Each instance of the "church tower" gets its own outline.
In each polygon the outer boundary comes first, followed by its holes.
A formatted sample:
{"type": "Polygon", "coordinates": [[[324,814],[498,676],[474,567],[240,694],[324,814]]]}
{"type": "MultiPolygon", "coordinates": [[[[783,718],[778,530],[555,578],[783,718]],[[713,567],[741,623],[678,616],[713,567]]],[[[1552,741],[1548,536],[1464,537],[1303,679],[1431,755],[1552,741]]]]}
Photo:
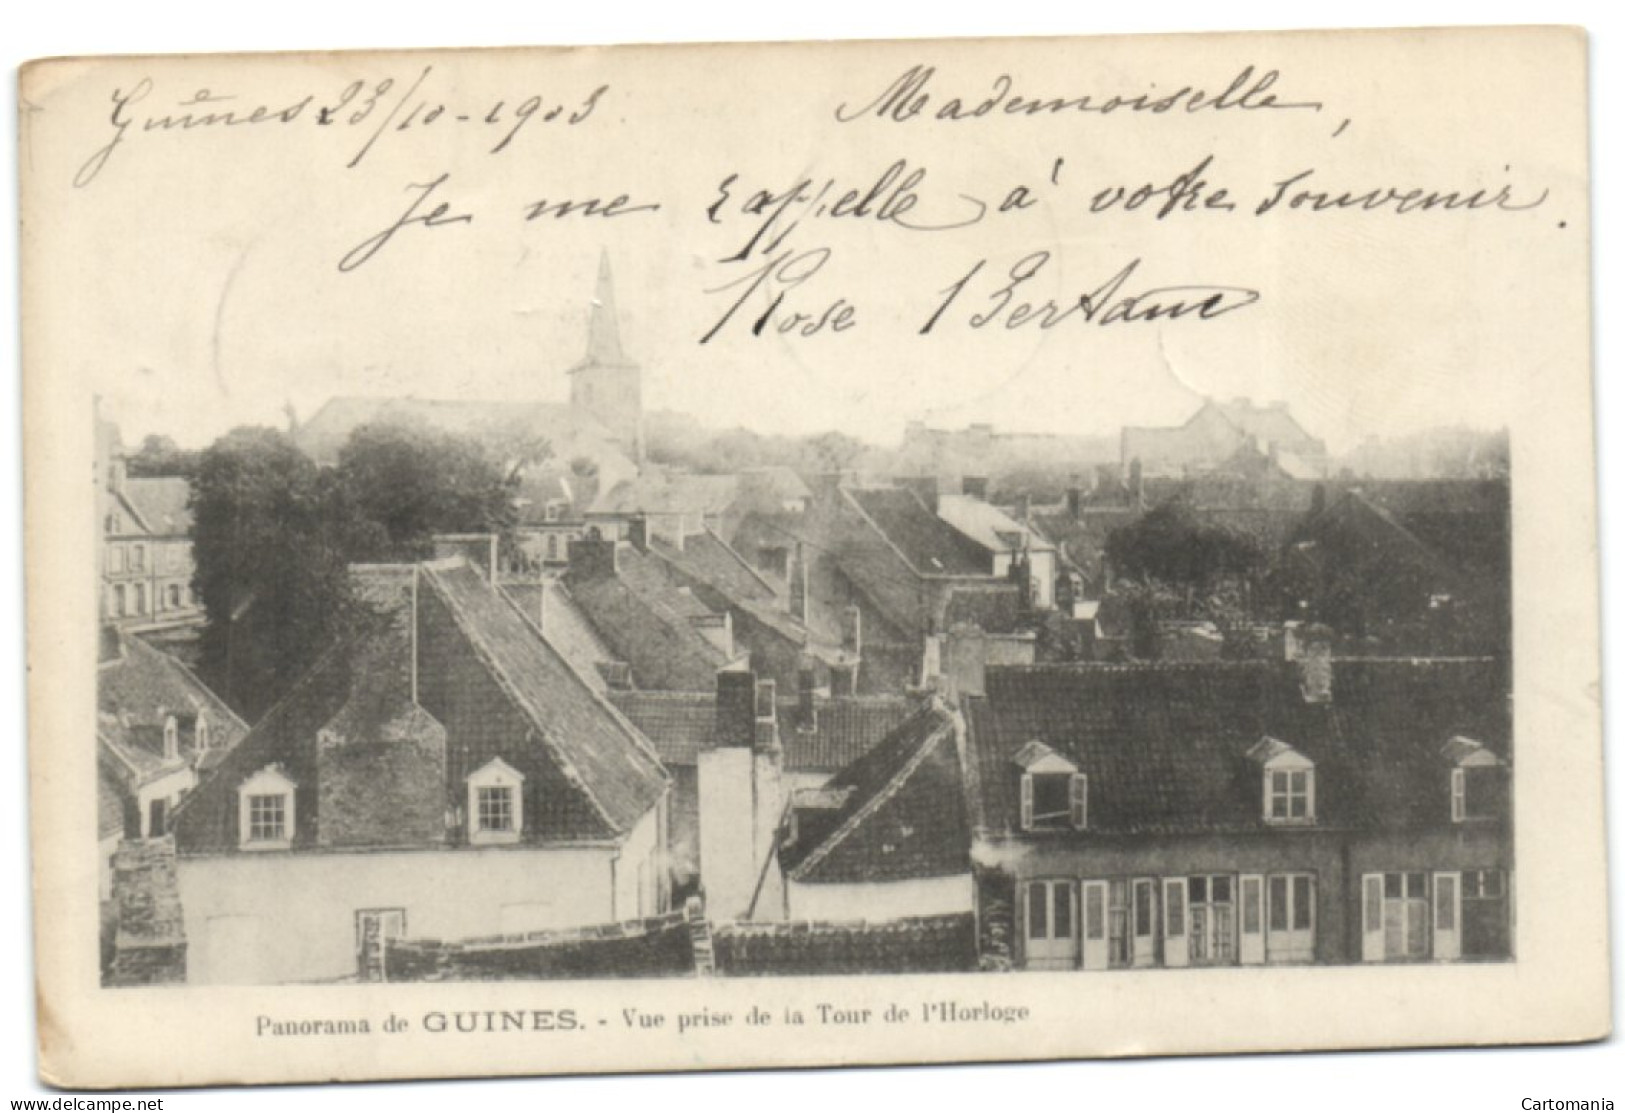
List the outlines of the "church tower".
{"type": "Polygon", "coordinates": [[[620,341],[609,260],[606,251],[601,257],[595,292],[590,308],[586,355],[568,371],[571,378],[571,407],[596,419],[618,439],[629,457],[641,468],[643,459],[641,368],[624,354],[620,341]]]}

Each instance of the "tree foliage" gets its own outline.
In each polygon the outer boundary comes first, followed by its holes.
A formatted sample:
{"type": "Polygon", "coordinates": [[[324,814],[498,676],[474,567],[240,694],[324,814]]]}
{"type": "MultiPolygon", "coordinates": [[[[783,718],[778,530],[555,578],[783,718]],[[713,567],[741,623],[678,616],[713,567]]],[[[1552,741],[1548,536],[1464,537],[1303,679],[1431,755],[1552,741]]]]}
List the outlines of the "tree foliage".
{"type": "Polygon", "coordinates": [[[1118,572],[1131,577],[1205,591],[1220,576],[1250,576],[1265,564],[1265,554],[1258,542],[1251,537],[1225,527],[1201,522],[1182,503],[1170,503],[1152,510],[1131,525],[1112,531],[1106,542],[1106,555],[1118,572]]]}
{"type": "Polygon", "coordinates": [[[381,423],[359,426],[340,450],[336,481],[347,512],[370,526],[352,538],[351,559],[380,561],[420,559],[429,555],[433,534],[479,532],[505,534],[514,522],[513,498],[523,463],[547,451],[545,444],[526,444],[522,457],[516,457],[510,444],[488,449],[475,441],[419,425],[381,423]]]}
{"type": "Polygon", "coordinates": [[[193,482],[194,587],[202,602],[207,620],[201,636],[200,662],[207,679],[251,722],[283,694],[338,632],[348,609],[345,542],[348,533],[334,529],[332,482],[280,432],[267,428],[238,428],[203,452],[193,482]]]}
{"type": "Polygon", "coordinates": [[[411,560],[429,556],[437,533],[504,532],[511,526],[518,461],[545,455],[545,445],[483,444],[423,427],[379,423],[357,428],[343,447],[336,468],[320,469],[282,433],[268,428],[238,428],[200,454],[193,480],[195,587],[207,615],[200,641],[200,664],[209,681],[251,722],[278,700],[360,612],[348,586],[350,563],[411,560]]]}

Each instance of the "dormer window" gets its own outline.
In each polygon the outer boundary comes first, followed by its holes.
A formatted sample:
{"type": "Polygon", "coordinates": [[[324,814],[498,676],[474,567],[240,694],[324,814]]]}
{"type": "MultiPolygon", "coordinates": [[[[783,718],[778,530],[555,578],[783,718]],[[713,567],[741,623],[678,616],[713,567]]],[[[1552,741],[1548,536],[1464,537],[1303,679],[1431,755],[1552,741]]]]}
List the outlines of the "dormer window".
{"type": "Polygon", "coordinates": [[[239,833],[241,850],[285,850],[291,847],[295,816],[295,785],[278,766],[268,766],[252,776],[239,787],[239,833]]]}
{"type": "Polygon", "coordinates": [[[498,845],[518,842],[523,828],[522,774],[496,757],[468,777],[469,842],[475,845],[498,845]]]}
{"type": "Polygon", "coordinates": [[[1015,763],[1021,769],[1020,780],[1021,824],[1023,830],[1085,830],[1088,824],[1088,776],[1080,772],[1075,764],[1042,742],[1035,740],[1025,745],[1015,756],[1015,763]]]}
{"type": "Polygon", "coordinates": [[[176,760],[179,755],[179,733],[177,720],[174,715],[167,716],[163,728],[163,740],[164,756],[166,760],[176,760]]]}
{"type": "Polygon", "coordinates": [[[1248,752],[1248,758],[1261,766],[1263,814],[1264,822],[1274,825],[1309,825],[1315,822],[1315,786],[1314,763],[1285,742],[1266,736],[1248,752]]]}
{"type": "Polygon", "coordinates": [[[1504,762],[1481,744],[1469,738],[1455,736],[1445,743],[1442,753],[1450,767],[1451,821],[1457,823],[1500,818],[1504,812],[1507,774],[1504,762]]]}

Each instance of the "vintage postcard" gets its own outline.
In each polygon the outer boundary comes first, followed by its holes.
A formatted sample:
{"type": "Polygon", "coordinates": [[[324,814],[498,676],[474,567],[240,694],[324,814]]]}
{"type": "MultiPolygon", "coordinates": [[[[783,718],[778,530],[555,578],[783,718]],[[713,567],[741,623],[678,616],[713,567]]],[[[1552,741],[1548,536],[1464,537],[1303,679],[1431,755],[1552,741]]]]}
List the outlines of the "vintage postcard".
{"type": "Polygon", "coordinates": [[[1609,1032],[1590,340],[1586,38],[1576,29],[1536,28],[1081,39],[57,59],[20,74],[30,706],[41,1075],[84,1088],[1578,1041],[1609,1032]]]}

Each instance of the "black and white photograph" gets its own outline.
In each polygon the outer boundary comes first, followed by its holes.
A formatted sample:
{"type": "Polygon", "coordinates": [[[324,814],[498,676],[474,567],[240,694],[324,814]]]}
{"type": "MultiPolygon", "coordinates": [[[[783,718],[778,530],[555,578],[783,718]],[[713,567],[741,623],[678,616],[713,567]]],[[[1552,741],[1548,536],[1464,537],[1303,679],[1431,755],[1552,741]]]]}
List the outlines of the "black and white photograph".
{"type": "Polygon", "coordinates": [[[24,70],[20,132],[35,897],[43,1072],[91,1087],[1582,1041],[1609,1031],[1589,329],[1585,36],[1570,28],[1165,37],[57,59],[24,70]],[[163,1068],[103,1034],[148,1016],[199,1053],[163,1068]]]}

